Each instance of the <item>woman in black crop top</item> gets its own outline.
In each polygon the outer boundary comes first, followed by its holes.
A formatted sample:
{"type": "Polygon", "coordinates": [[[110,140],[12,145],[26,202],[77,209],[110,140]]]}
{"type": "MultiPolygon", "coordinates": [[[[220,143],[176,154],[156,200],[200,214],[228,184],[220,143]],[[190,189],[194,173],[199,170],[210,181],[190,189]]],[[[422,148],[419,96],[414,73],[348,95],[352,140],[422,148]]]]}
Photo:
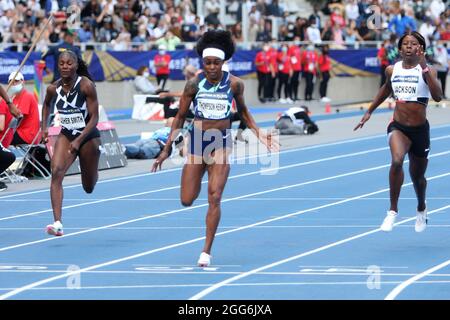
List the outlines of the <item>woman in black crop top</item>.
{"type": "Polygon", "coordinates": [[[54,219],[54,223],[47,226],[47,234],[58,236],[64,235],[61,221],[63,194],[62,182],[67,171],[78,155],[80,161],[81,177],[83,188],[88,193],[92,193],[98,178],[98,166],[100,154],[99,148],[100,144],[100,135],[97,126],[99,116],[98,111],[99,107],[95,85],[90,76],[85,63],[81,60],[72,51],[65,51],[59,55],[58,64],[61,78],[53,83],[48,87],[43,105],[42,120],[43,141],[47,141],[48,133],[47,123],[49,115],[55,103],[61,117],[61,131],[57,138],[51,162],[52,177],[50,190],[54,219]]]}
{"type": "Polygon", "coordinates": [[[430,149],[430,130],[426,115],[426,108],[429,93],[435,101],[439,102],[443,96],[442,90],[435,70],[427,65],[424,52],[426,48],[425,40],[419,32],[407,32],[399,39],[398,48],[403,59],[394,66],[387,66],[386,71],[387,80],[381,88],[371,105],[354,130],[361,128],[370,118],[373,111],[393,93],[396,100],[396,104],[393,117],[387,129],[392,160],[389,174],[390,196],[390,208],[381,226],[382,231],[392,231],[398,212],[398,201],[402,184],[404,180],[403,166],[404,158],[408,153],[409,161],[409,170],[418,201],[415,231],[420,232],[424,231],[427,225],[426,190],[427,182],[425,176],[428,161],[427,157],[430,149]],[[395,93],[393,87],[397,88],[395,93]]]}

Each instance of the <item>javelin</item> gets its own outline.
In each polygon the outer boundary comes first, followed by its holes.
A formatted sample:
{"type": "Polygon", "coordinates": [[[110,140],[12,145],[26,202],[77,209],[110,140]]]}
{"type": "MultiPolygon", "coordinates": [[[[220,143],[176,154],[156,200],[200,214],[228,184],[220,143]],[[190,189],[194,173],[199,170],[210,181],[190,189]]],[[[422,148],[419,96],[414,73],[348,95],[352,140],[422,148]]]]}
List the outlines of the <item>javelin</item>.
{"type": "Polygon", "coordinates": [[[50,16],[47,21],[46,23],[41,30],[36,38],[33,40],[32,45],[28,51],[26,55],[22,61],[18,69],[15,73],[12,79],[8,84],[7,89],[6,87],[6,92],[8,91],[15,80],[17,76],[17,75],[21,70],[32,52],[38,41],[42,35],[47,26],[53,18],[53,14],[50,14],[50,16]]]}

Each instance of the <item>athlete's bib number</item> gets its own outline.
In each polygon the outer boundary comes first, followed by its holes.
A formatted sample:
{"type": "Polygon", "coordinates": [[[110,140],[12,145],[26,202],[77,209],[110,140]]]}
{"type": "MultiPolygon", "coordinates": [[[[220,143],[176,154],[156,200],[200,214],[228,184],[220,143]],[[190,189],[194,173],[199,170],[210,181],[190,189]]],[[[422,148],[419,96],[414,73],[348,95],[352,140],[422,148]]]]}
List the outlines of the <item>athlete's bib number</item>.
{"type": "Polygon", "coordinates": [[[212,119],[222,119],[227,117],[228,109],[228,101],[224,100],[202,99],[197,99],[197,109],[199,113],[201,113],[203,118],[212,119]]]}
{"type": "Polygon", "coordinates": [[[82,113],[78,112],[79,113],[74,113],[66,114],[60,113],[60,118],[61,126],[65,128],[70,130],[79,129],[83,129],[85,126],[85,121],[84,117],[82,113]]]}

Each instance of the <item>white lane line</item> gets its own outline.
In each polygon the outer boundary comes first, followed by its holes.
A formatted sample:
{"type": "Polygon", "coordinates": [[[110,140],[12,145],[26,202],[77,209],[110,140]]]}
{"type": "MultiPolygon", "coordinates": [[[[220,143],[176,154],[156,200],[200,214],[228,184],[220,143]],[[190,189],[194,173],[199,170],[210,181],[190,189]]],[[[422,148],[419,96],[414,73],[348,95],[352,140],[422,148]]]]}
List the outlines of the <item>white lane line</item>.
{"type": "MultiPolygon", "coordinates": [[[[199,300],[203,298],[207,295],[213,292],[226,285],[254,274],[283,264],[326,250],[367,236],[382,231],[378,228],[373,230],[340,240],[300,254],[263,266],[246,272],[236,276],[230,278],[220,282],[204,290],[189,298],[189,300],[199,300]]],[[[448,209],[450,205],[445,206],[428,212],[430,214],[448,209]]],[[[416,219],[417,218],[413,217],[401,221],[394,224],[397,226],[416,219]]],[[[429,178],[430,181],[433,178],[429,178]]]]}
{"type": "Polygon", "coordinates": [[[409,279],[403,282],[392,290],[385,298],[385,300],[393,300],[405,289],[409,286],[414,283],[419,283],[421,278],[426,277],[424,276],[429,276],[434,272],[438,270],[446,267],[450,264],[450,260],[448,260],[427,270],[419,274],[417,274],[409,279]]]}
{"type": "MultiPolygon", "coordinates": [[[[0,296],[0,300],[4,300],[23,292],[50,282],[79,274],[86,271],[90,271],[122,262],[131,260],[155,253],[202,241],[206,238],[204,236],[186,241],[173,244],[117,259],[94,265],[80,269],[81,270],[67,272],[64,274],[48,278],[29,284],[6,293],[0,296]]],[[[385,188],[377,191],[364,194],[340,201],[312,208],[299,211],[293,213],[244,226],[231,230],[217,233],[215,237],[248,229],[260,225],[288,218],[309,212],[317,211],[326,208],[353,201],[353,200],[374,195],[388,191],[390,188],[385,188]]],[[[428,178],[428,180],[432,180],[450,176],[450,172],[428,178]]],[[[226,284],[229,282],[234,282],[230,279],[234,279],[237,277],[234,277],[215,285],[226,284]]],[[[270,268],[266,266],[266,267],[256,269],[252,274],[270,268]]],[[[195,296],[197,296],[205,292],[209,292],[215,290],[210,287],[195,296]]],[[[397,225],[401,224],[416,218],[411,218],[395,224],[397,225]]],[[[380,231],[380,229],[362,234],[362,236],[380,231]]],[[[311,254],[324,247],[305,253],[305,255],[311,254]]],[[[437,211],[450,206],[449,206],[436,210],[430,211],[429,214],[437,211]]],[[[248,272],[242,275],[241,278],[250,274],[248,272]]],[[[341,241],[343,243],[350,240],[346,239],[341,241]]],[[[413,185],[410,183],[403,186],[408,186],[413,185]]],[[[352,238],[361,237],[360,235],[352,238]]]]}
{"type": "MultiPolygon", "coordinates": [[[[210,286],[212,284],[207,283],[203,284],[172,284],[150,285],[119,285],[115,286],[111,285],[107,286],[82,286],[74,288],[68,288],[67,286],[59,287],[40,287],[29,289],[33,291],[45,291],[74,290],[77,292],[83,290],[109,290],[116,289],[120,290],[127,289],[153,289],[176,288],[201,288],[210,286]]],[[[279,286],[323,286],[358,285],[367,286],[367,281],[331,281],[327,282],[321,281],[315,282],[265,282],[249,283],[229,284],[225,287],[256,287],[279,286]]],[[[429,280],[427,281],[418,281],[422,284],[450,284],[450,280],[429,280]]],[[[401,281],[383,281],[381,285],[396,285],[401,281]]],[[[18,288],[0,288],[0,291],[10,291],[18,288]]]]}

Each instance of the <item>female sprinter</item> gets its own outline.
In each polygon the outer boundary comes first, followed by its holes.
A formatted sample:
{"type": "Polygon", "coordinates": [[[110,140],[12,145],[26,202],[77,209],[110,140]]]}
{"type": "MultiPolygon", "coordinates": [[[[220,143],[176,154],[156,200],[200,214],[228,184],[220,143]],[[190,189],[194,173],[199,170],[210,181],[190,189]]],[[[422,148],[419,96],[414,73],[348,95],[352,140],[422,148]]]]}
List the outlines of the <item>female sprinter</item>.
{"type": "Polygon", "coordinates": [[[392,231],[398,212],[398,201],[401,188],[404,180],[403,163],[406,153],[409,158],[409,171],[414,187],[418,201],[415,228],[415,232],[421,232],[425,230],[427,223],[427,211],[425,198],[427,182],[425,176],[428,161],[427,157],[430,149],[430,130],[426,115],[426,109],[430,94],[433,99],[438,102],[442,99],[443,95],[437,76],[437,71],[427,65],[424,53],[426,48],[425,40],[419,32],[407,32],[399,39],[398,46],[402,59],[393,66],[387,67],[386,72],[387,81],[380,89],[370,107],[354,130],[361,128],[369,119],[374,110],[387,98],[393,93],[396,103],[393,118],[387,129],[392,160],[389,174],[390,196],[390,208],[381,226],[382,231],[392,231]]]}
{"type": "Polygon", "coordinates": [[[100,154],[99,148],[100,144],[100,134],[96,126],[98,122],[98,103],[95,85],[88,71],[85,62],[78,59],[77,55],[71,51],[65,51],[59,55],[58,66],[61,78],[48,87],[43,105],[42,120],[42,126],[43,140],[46,141],[48,136],[48,118],[54,104],[60,116],[61,130],[56,141],[51,162],[51,169],[52,175],[50,192],[54,218],[54,223],[47,226],[47,234],[58,236],[63,236],[62,215],[62,208],[63,192],[62,183],[66,172],[78,156],[80,161],[81,177],[83,187],[86,193],[92,193],[98,178],[98,166],[100,154]]]}
{"type": "Polygon", "coordinates": [[[262,143],[266,145],[270,150],[278,151],[278,144],[272,138],[270,134],[266,135],[259,129],[247,108],[244,99],[244,86],[243,81],[227,72],[222,70],[223,63],[232,57],[235,47],[229,32],[220,30],[212,30],[205,33],[197,44],[196,50],[203,60],[204,71],[186,83],[180,102],[179,110],[173,123],[170,137],[165,147],[153,165],[152,169],[153,173],[160,168],[163,162],[170,154],[172,142],[183,125],[190,103],[194,103],[195,113],[194,124],[190,134],[190,145],[186,163],[183,168],[181,180],[181,201],[184,206],[190,206],[198,196],[201,188],[201,181],[204,173],[208,171],[208,201],[209,205],[206,220],[206,238],[203,250],[198,260],[198,265],[202,267],[210,265],[211,261],[211,249],[221,214],[220,204],[223,191],[229,174],[230,166],[228,160],[232,148],[230,128],[231,105],[234,97],[237,109],[241,117],[262,143]]]}

